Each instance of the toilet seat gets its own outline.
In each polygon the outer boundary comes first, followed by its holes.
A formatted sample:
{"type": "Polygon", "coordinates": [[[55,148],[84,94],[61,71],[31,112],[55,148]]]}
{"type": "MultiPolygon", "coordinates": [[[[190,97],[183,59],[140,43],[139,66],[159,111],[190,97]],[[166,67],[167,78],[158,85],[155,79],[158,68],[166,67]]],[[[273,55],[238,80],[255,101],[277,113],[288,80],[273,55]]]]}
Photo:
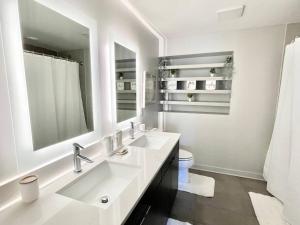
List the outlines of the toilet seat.
{"type": "Polygon", "coordinates": [[[179,151],[179,161],[185,161],[192,160],[193,158],[193,157],[192,153],[189,152],[185,150],[181,149],[179,151]]]}

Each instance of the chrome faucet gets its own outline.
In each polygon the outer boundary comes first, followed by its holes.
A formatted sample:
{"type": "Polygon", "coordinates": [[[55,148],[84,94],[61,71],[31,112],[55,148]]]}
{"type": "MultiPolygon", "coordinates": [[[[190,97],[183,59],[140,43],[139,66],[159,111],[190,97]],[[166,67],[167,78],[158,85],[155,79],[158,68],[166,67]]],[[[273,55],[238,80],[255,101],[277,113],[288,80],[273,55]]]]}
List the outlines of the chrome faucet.
{"type": "Polygon", "coordinates": [[[130,122],[130,127],[129,134],[131,139],[132,139],[136,138],[134,136],[134,122],[130,122]]]}
{"type": "Polygon", "coordinates": [[[81,166],[81,159],[89,163],[93,163],[93,161],[86,157],[81,155],[80,153],[80,149],[84,149],[85,148],[77,143],[75,143],[73,144],[74,148],[74,153],[73,157],[74,167],[74,172],[77,173],[81,172],[82,171],[81,166]]]}

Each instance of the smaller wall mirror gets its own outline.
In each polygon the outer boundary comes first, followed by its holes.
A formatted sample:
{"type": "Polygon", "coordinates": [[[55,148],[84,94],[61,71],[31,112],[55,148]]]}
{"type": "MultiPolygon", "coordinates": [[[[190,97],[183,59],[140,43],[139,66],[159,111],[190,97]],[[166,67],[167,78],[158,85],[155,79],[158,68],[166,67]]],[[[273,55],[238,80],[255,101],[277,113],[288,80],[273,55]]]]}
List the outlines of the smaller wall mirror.
{"type": "Polygon", "coordinates": [[[145,105],[151,104],[155,104],[157,100],[157,77],[153,74],[149,73],[145,71],[144,72],[144,86],[145,91],[144,95],[145,97],[144,102],[145,100],[145,105]]]}
{"type": "Polygon", "coordinates": [[[117,114],[117,123],[136,117],[137,113],[136,94],[136,53],[121,45],[117,43],[114,44],[115,50],[115,69],[116,91],[116,100],[117,108],[116,106],[117,114]]]}
{"type": "Polygon", "coordinates": [[[90,58],[90,40],[88,28],[60,14],[33,0],[19,0],[20,21],[23,41],[24,59],[27,90],[31,124],[33,146],[34,150],[49,146],[94,130],[93,121],[92,98],[92,92],[90,58]]]}

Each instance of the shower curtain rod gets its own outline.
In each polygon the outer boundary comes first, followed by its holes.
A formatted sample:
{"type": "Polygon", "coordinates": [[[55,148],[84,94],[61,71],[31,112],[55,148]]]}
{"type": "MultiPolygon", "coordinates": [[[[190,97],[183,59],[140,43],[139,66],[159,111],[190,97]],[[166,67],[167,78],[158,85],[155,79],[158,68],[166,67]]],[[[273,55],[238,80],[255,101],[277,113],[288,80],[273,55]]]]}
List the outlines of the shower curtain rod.
{"type": "Polygon", "coordinates": [[[45,56],[54,58],[58,59],[67,60],[65,61],[75,62],[79,64],[80,65],[84,65],[82,64],[84,63],[80,62],[66,58],[61,57],[48,54],[38,52],[26,50],[24,50],[24,52],[33,54],[45,56]]]}

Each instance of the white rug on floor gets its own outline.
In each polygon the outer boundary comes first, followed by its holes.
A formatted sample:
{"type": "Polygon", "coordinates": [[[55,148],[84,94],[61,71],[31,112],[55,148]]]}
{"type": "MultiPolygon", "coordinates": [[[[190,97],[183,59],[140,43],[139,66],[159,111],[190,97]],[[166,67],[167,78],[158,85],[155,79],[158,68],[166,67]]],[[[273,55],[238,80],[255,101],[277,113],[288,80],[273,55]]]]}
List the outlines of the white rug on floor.
{"type": "Polygon", "coordinates": [[[183,222],[170,218],[169,218],[167,222],[167,225],[191,225],[191,224],[187,222],[183,222]]]}
{"type": "Polygon", "coordinates": [[[195,194],[200,195],[206,197],[213,197],[214,195],[215,182],[214,178],[209,177],[191,173],[189,173],[190,182],[188,183],[179,183],[178,188],[181,191],[189,192],[195,194]]]}
{"type": "Polygon", "coordinates": [[[283,205],[279,200],[274,197],[269,196],[257,193],[249,192],[249,194],[255,213],[260,225],[288,225],[288,223],[284,221],[282,214],[283,210],[283,205]]]}

